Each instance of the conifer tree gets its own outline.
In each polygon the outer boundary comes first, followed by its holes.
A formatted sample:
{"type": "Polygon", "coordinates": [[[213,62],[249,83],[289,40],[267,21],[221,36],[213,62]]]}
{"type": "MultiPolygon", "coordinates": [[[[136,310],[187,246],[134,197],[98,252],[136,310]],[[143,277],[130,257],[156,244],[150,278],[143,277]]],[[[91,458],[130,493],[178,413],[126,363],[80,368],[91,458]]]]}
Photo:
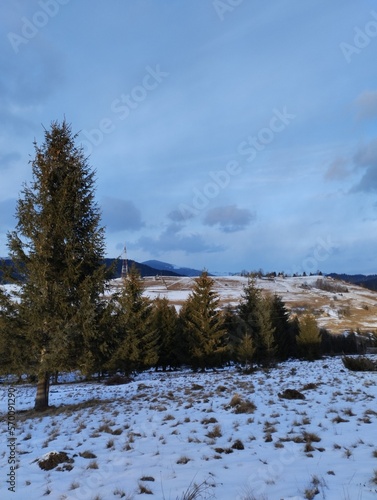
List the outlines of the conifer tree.
{"type": "Polygon", "coordinates": [[[275,327],[273,325],[271,317],[271,302],[270,297],[261,297],[261,298],[258,304],[258,310],[257,312],[260,344],[259,349],[262,362],[265,366],[270,366],[276,358],[277,349],[274,335],[275,331],[275,327]]]}
{"type": "Polygon", "coordinates": [[[180,364],[179,359],[179,350],[177,329],[178,325],[178,316],[175,307],[169,304],[169,302],[166,297],[155,299],[153,306],[152,327],[158,341],[158,358],[157,365],[162,367],[165,372],[167,367],[176,367],[180,364]]]}
{"type": "Polygon", "coordinates": [[[259,363],[270,365],[275,358],[277,349],[274,335],[275,331],[275,327],[272,320],[271,309],[271,301],[270,297],[263,297],[260,290],[255,285],[255,280],[251,278],[246,285],[241,296],[241,300],[238,306],[237,311],[240,320],[239,337],[243,338],[245,334],[250,336],[253,342],[254,352],[254,360],[259,363]]]}
{"type": "Polygon", "coordinates": [[[114,319],[117,331],[116,336],[116,349],[108,364],[111,369],[119,369],[128,374],[135,370],[141,370],[155,365],[158,359],[157,342],[157,337],[152,324],[152,306],[150,300],[143,296],[143,283],[137,268],[133,265],[130,270],[128,276],[124,278],[123,287],[120,293],[114,297],[116,312],[114,319]]]}
{"type": "Polygon", "coordinates": [[[250,335],[255,349],[254,357],[257,362],[261,362],[263,358],[263,352],[264,348],[261,333],[261,324],[260,305],[262,298],[260,290],[255,285],[255,279],[249,278],[248,283],[244,287],[240,302],[237,308],[237,313],[240,319],[239,338],[241,339],[246,334],[250,335]]]}
{"type": "Polygon", "coordinates": [[[205,270],[195,281],[193,289],[186,302],[182,315],[184,333],[187,340],[189,358],[189,362],[194,369],[204,369],[207,367],[214,367],[223,364],[226,358],[227,346],[226,332],[222,313],[218,310],[219,302],[218,294],[213,291],[214,281],[209,276],[205,270]]]}
{"type": "Polygon", "coordinates": [[[228,305],[224,310],[224,327],[227,333],[228,344],[227,357],[227,361],[231,361],[238,362],[240,361],[238,354],[238,347],[244,335],[243,326],[239,317],[234,308],[228,305]]]}
{"type": "Polygon", "coordinates": [[[100,226],[101,214],[94,198],[95,179],[81,148],[75,145],[76,135],[72,135],[70,126],[64,121],[60,124],[53,121],[50,129],[45,131],[44,143],[40,147],[34,142],[35,158],[31,163],[33,178],[30,185],[24,185],[16,210],[17,223],[16,230],[8,234],[8,244],[12,261],[16,268],[17,281],[21,287],[19,313],[24,333],[29,344],[32,366],[24,366],[25,370],[34,368],[38,379],[35,409],[43,409],[48,407],[50,373],[57,371],[76,369],[83,343],[83,335],[92,329],[95,323],[94,309],[104,289],[107,274],[104,262],[104,229],[100,226]]]}
{"type": "Polygon", "coordinates": [[[285,360],[296,355],[296,334],[289,319],[289,313],[281,297],[275,294],[274,296],[270,298],[270,313],[272,324],[274,328],[274,337],[277,350],[276,354],[279,360],[285,360]]]}
{"type": "Polygon", "coordinates": [[[321,342],[319,330],[314,316],[310,314],[306,314],[300,318],[299,323],[298,351],[300,357],[309,360],[313,360],[321,358],[321,342]]]}
{"type": "Polygon", "coordinates": [[[2,374],[15,374],[19,377],[25,373],[25,366],[31,366],[31,360],[29,356],[30,352],[30,347],[24,334],[20,322],[20,317],[18,313],[18,307],[12,296],[0,288],[0,369],[2,374]]]}
{"type": "Polygon", "coordinates": [[[252,362],[254,355],[255,351],[255,347],[251,335],[248,333],[244,333],[239,342],[236,349],[237,360],[245,366],[245,371],[250,370],[252,366],[252,362]]]}

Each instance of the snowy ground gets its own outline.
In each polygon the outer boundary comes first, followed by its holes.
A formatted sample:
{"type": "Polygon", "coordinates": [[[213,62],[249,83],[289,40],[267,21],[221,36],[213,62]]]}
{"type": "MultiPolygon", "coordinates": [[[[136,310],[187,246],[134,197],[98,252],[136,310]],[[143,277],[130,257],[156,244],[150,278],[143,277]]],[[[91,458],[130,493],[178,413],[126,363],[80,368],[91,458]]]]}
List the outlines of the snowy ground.
{"type": "MultiPolygon", "coordinates": [[[[284,363],[268,372],[261,371],[248,375],[240,374],[233,369],[195,374],[190,372],[144,373],[128,384],[110,387],[96,383],[77,383],[52,386],[50,403],[58,407],[48,415],[34,415],[30,412],[18,413],[16,433],[18,467],[16,471],[16,493],[8,492],[6,482],[9,465],[7,417],[8,383],[1,385],[0,499],[119,499],[144,498],[148,491],[157,499],[176,500],[192,483],[201,484],[202,498],[228,500],[299,500],[310,498],[333,500],[368,500],[377,498],[377,373],[356,373],[346,370],[339,358],[328,359],[311,363],[295,361],[284,363]],[[37,460],[53,451],[66,452],[71,463],[60,464],[61,470],[40,470],[37,460]],[[306,399],[285,399],[279,396],[287,389],[297,389],[306,399]]],[[[35,386],[16,386],[16,406],[18,411],[32,409],[35,393],[35,386]]]]}

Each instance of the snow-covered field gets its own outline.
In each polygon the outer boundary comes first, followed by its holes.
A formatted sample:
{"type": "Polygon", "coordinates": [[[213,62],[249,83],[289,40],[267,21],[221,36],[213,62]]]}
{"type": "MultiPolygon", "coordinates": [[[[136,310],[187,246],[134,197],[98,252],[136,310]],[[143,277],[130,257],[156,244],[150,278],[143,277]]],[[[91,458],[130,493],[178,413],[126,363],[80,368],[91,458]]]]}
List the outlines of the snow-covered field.
{"type": "MultiPolygon", "coordinates": [[[[279,295],[293,313],[306,311],[314,314],[320,327],[328,328],[332,333],[340,333],[346,330],[355,330],[359,328],[364,331],[377,331],[377,292],[322,276],[312,276],[286,277],[278,276],[269,278],[259,278],[255,280],[255,285],[265,293],[275,294],[279,295]],[[330,290],[324,290],[318,287],[318,282],[323,282],[330,290]]],[[[145,279],[145,292],[150,298],[165,297],[179,309],[180,306],[190,293],[194,282],[193,278],[185,277],[181,278],[165,277],[161,280],[145,279]]],[[[219,294],[221,305],[238,305],[243,290],[243,286],[247,284],[247,278],[239,276],[228,276],[226,277],[214,277],[214,290],[219,294]]],[[[114,288],[121,285],[121,280],[114,280],[114,288]]]]}
{"type": "MultiPolygon", "coordinates": [[[[166,373],[144,372],[127,385],[107,386],[97,383],[70,383],[51,386],[50,403],[57,408],[46,415],[18,412],[16,434],[17,448],[16,493],[7,492],[6,478],[9,471],[7,441],[9,436],[6,422],[9,383],[4,383],[1,387],[0,499],[28,499],[139,499],[150,492],[150,498],[172,500],[184,498],[183,493],[194,484],[200,485],[201,498],[229,500],[298,500],[312,498],[332,500],[368,500],[377,498],[377,373],[349,372],[338,357],[309,363],[294,361],[284,363],[269,371],[244,375],[231,368],[219,371],[195,374],[189,371],[166,373]],[[54,451],[67,453],[66,462],[51,470],[42,470],[37,461],[54,451]],[[306,399],[286,399],[281,397],[287,389],[297,389],[306,399]]],[[[35,392],[35,386],[16,386],[16,407],[18,411],[32,409],[35,392]]]]}

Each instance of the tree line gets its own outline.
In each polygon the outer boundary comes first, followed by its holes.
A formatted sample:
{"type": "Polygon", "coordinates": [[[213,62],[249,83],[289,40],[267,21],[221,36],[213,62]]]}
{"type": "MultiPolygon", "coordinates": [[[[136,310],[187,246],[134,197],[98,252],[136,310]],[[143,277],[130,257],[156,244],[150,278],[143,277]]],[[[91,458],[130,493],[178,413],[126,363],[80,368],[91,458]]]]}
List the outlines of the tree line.
{"type": "Polygon", "coordinates": [[[0,287],[0,370],[2,374],[33,375],[37,381],[35,409],[42,410],[48,407],[50,378],[53,373],[77,370],[86,375],[121,372],[127,374],[152,367],[166,369],[187,365],[196,370],[219,367],[235,361],[249,370],[257,365],[271,366],[274,362],[296,356],[314,359],[321,353],[320,333],[313,316],[290,319],[286,306],[278,296],[263,296],[250,278],[236,307],[221,309],[212,278],[205,271],[195,281],[192,291],[179,312],[164,297],[150,301],[143,293],[143,282],[136,269],[132,267],[117,293],[106,293],[111,274],[104,263],[105,241],[105,228],[101,226],[101,212],[95,200],[95,178],[81,147],[76,146],[77,135],[72,134],[70,126],[65,121],[52,123],[50,129],[46,130],[42,146],[34,142],[35,156],[32,162],[32,182],[23,186],[16,208],[16,229],[8,234],[9,257],[13,265],[3,265],[3,278],[19,286],[11,293],[0,287]]]}

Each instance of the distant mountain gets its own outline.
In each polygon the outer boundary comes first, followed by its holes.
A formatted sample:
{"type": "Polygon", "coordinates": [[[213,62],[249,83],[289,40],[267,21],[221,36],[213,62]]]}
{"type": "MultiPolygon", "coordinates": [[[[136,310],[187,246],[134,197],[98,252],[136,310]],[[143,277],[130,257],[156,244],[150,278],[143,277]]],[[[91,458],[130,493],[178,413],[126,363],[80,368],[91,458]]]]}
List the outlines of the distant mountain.
{"type": "Polygon", "coordinates": [[[167,272],[173,272],[179,274],[177,275],[192,277],[201,275],[202,271],[190,268],[182,267],[175,266],[169,263],[164,262],[156,260],[149,260],[142,263],[143,264],[159,270],[165,274],[167,272]]]}
{"type": "Polygon", "coordinates": [[[364,275],[360,274],[354,275],[342,274],[332,273],[327,275],[335,279],[341,280],[349,283],[362,286],[365,288],[375,291],[377,291],[377,275],[364,275]]]}
{"type": "MultiPolygon", "coordinates": [[[[174,276],[178,277],[183,275],[179,273],[169,270],[164,270],[162,274],[161,270],[162,269],[155,268],[151,266],[144,263],[139,263],[135,261],[127,259],[129,269],[133,264],[134,264],[139,271],[142,277],[149,276],[163,275],[168,276],[174,276]]],[[[105,261],[106,266],[109,268],[114,265],[114,271],[112,275],[113,278],[118,278],[121,276],[122,266],[122,259],[116,259],[106,258],[105,261]]],[[[12,262],[10,258],[1,259],[7,268],[12,268],[12,262]]],[[[2,272],[0,267],[0,283],[2,279],[2,272]]]]}
{"type": "MultiPolygon", "coordinates": [[[[167,270],[161,273],[161,269],[153,266],[146,263],[139,263],[135,261],[127,259],[128,267],[129,269],[133,264],[138,269],[142,277],[149,276],[154,276],[162,274],[166,276],[174,276],[178,277],[183,275],[177,272],[171,270],[167,270]]],[[[105,261],[107,267],[111,267],[115,263],[114,278],[118,278],[121,276],[122,264],[122,259],[117,260],[115,259],[111,259],[107,258],[105,261]]]]}

